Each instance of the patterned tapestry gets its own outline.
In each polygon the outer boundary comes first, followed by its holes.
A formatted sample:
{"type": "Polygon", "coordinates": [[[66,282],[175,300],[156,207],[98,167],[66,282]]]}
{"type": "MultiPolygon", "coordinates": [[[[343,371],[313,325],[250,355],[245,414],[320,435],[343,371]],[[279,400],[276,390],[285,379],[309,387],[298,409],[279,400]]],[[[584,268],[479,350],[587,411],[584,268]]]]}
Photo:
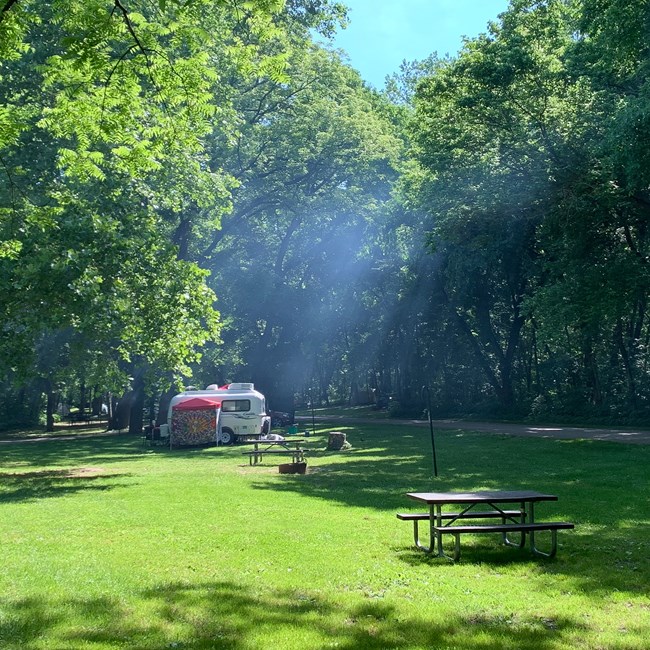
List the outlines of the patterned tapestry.
{"type": "Polygon", "coordinates": [[[210,444],[208,443],[216,444],[216,413],[215,409],[199,408],[201,409],[183,410],[173,410],[172,415],[170,444],[174,446],[192,446],[210,444]]]}

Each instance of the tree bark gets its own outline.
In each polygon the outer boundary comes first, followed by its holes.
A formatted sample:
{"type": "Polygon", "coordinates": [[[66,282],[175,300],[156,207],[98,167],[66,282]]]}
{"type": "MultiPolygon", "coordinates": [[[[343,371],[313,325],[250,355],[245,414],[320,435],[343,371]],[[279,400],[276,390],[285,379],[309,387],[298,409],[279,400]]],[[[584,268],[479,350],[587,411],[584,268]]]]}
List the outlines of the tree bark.
{"type": "Polygon", "coordinates": [[[129,434],[142,435],[143,429],[143,415],[145,398],[144,391],[144,381],[143,370],[139,369],[135,375],[133,383],[133,390],[131,394],[131,402],[129,422],[129,434]]]}
{"type": "Polygon", "coordinates": [[[46,406],[46,431],[50,432],[54,431],[54,413],[57,401],[57,396],[51,381],[47,380],[46,383],[46,395],[47,399],[46,406]]]}

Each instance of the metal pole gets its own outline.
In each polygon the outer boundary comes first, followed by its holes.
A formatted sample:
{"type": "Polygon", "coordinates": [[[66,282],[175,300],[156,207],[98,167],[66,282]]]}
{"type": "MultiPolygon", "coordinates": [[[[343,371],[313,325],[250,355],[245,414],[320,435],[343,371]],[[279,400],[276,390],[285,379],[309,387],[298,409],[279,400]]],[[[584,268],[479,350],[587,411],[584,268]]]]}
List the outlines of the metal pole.
{"type": "Polygon", "coordinates": [[[426,390],[427,402],[427,409],[430,431],[432,449],[433,463],[434,477],[438,477],[437,464],[435,442],[434,432],[431,409],[431,404],[430,391],[427,385],[422,387],[422,395],[426,390]]]}
{"type": "Polygon", "coordinates": [[[311,386],[309,390],[311,407],[312,417],[312,435],[316,436],[315,435],[315,422],[314,403],[313,396],[311,386]]]}

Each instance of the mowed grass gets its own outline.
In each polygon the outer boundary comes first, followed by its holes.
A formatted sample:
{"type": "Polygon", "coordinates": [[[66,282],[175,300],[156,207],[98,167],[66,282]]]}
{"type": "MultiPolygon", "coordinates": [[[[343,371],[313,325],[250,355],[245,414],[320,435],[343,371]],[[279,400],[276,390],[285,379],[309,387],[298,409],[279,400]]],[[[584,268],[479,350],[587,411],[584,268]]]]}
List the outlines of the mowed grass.
{"type": "Polygon", "coordinates": [[[307,475],[280,475],[270,460],[251,468],[240,447],[172,451],[145,447],[139,439],[117,436],[3,444],[0,471],[0,649],[140,648],[319,649],[323,648],[414,649],[647,649],[650,645],[650,492],[648,484],[648,447],[612,443],[522,438],[444,430],[437,435],[439,478],[433,479],[428,429],[379,423],[343,427],[354,449],[340,453],[324,451],[328,426],[322,424],[306,446],[311,449],[307,475]],[[420,508],[404,494],[410,490],[534,489],[558,494],[559,501],[538,505],[538,519],[574,521],[575,531],[560,531],[558,556],[553,560],[533,559],[528,551],[501,546],[499,536],[464,537],[460,563],[430,558],[413,548],[411,524],[396,519],[395,512],[420,508]]]}

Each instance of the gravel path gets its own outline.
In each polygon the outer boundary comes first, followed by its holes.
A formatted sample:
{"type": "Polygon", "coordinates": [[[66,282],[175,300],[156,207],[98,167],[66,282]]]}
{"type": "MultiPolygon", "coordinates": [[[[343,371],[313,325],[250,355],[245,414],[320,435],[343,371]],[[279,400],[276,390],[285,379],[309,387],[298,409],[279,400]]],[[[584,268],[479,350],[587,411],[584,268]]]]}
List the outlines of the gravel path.
{"type": "MultiPolygon", "coordinates": [[[[476,422],[457,419],[441,419],[432,421],[435,429],[465,430],[478,431],[493,434],[562,439],[583,439],[638,444],[650,444],[650,430],[643,430],[635,428],[615,429],[580,427],[570,427],[489,422],[476,422]]],[[[328,422],[346,424],[362,423],[367,424],[392,424],[396,426],[411,426],[428,427],[428,420],[408,420],[369,418],[357,418],[331,415],[333,416],[315,416],[316,422],[328,422]]],[[[114,435],[125,432],[109,431],[67,435],[63,434],[39,437],[19,438],[0,440],[0,444],[25,443],[33,443],[56,440],[70,440],[98,436],[114,435]]],[[[311,416],[297,416],[296,421],[307,426],[312,420],[311,416]]]]}
{"type": "Polygon", "coordinates": [[[96,437],[100,437],[124,434],[127,431],[99,431],[66,434],[58,431],[40,436],[36,435],[22,438],[14,437],[10,437],[0,441],[0,445],[5,444],[12,444],[35,443],[50,441],[69,441],[96,437]]]}

